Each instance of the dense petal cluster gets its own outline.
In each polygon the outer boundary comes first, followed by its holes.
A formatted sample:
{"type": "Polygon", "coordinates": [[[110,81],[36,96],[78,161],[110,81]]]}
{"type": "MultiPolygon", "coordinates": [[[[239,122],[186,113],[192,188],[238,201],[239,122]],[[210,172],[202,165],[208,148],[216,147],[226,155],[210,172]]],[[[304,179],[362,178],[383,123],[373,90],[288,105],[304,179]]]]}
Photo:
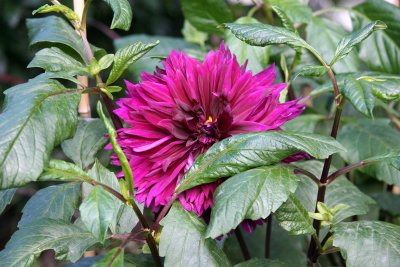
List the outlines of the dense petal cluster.
{"type": "MultiPolygon", "coordinates": [[[[173,51],[163,63],[164,69],[157,68],[153,74],[142,73],[140,83],[134,84],[127,82],[127,97],[117,101],[119,108],[114,112],[130,126],[118,130],[118,141],[127,156],[134,173],[137,200],[156,211],[168,202],[176,186],[198,156],[220,140],[239,133],[273,130],[278,130],[281,125],[300,114],[305,107],[296,100],[284,103],[279,102],[280,91],[285,88],[286,84],[272,84],[276,78],[273,64],[267,69],[255,75],[237,62],[236,57],[222,44],[217,51],[210,51],[202,62],[188,56],[183,52],[173,51]]],[[[200,215],[213,204],[213,194],[219,182],[199,186],[183,193],[180,198],[183,207],[200,215]]],[[[118,164],[118,160],[114,158],[113,163],[118,164]]]]}

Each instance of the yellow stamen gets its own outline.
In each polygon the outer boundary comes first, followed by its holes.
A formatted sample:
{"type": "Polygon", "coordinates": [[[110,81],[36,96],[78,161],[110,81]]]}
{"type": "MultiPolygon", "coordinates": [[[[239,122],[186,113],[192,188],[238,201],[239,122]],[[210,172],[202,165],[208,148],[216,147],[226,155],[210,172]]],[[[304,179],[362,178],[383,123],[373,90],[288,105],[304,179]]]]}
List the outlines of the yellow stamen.
{"type": "Polygon", "coordinates": [[[209,123],[213,122],[213,119],[210,115],[207,120],[206,119],[205,123],[209,123]]]}

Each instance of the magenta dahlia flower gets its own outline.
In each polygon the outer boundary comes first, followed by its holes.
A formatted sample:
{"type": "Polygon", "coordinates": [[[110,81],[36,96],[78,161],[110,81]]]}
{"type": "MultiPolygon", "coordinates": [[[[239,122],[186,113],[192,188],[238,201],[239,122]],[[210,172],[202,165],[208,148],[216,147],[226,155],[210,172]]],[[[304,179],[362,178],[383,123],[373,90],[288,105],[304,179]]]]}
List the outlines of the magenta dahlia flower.
{"type": "MultiPolygon", "coordinates": [[[[280,93],[287,84],[273,84],[276,77],[274,65],[255,75],[246,68],[246,64],[240,66],[235,57],[223,43],[217,51],[210,51],[202,62],[188,56],[183,52],[173,51],[163,63],[164,69],[157,68],[153,74],[141,73],[142,81],[137,84],[127,83],[127,97],[117,101],[119,108],[114,112],[130,126],[118,130],[118,141],[129,161],[134,173],[137,200],[156,211],[168,202],[175,188],[196,158],[218,141],[236,134],[272,130],[279,130],[281,125],[299,115],[305,107],[296,100],[284,103],[279,102],[280,93]]],[[[213,204],[213,194],[219,182],[199,186],[182,193],[179,199],[185,209],[200,215],[213,204]]],[[[114,156],[113,163],[118,165],[118,160],[114,156]]]]}

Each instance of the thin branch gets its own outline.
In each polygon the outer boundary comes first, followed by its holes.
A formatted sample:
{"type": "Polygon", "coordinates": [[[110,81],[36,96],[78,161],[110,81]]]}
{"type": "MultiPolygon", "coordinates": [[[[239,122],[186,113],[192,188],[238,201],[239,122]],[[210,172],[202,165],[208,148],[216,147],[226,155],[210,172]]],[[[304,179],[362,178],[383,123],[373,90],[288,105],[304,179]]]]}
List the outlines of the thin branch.
{"type": "Polygon", "coordinates": [[[359,161],[361,162],[354,163],[336,171],[330,175],[327,179],[326,184],[328,185],[333,182],[336,178],[349,172],[355,169],[369,164],[373,162],[371,162],[359,161]]]}
{"type": "Polygon", "coordinates": [[[239,245],[241,249],[243,256],[246,261],[251,259],[250,253],[242,234],[240,229],[239,226],[235,229],[235,235],[239,243],[239,245]]]}
{"type": "Polygon", "coordinates": [[[113,266],[113,264],[115,260],[118,256],[124,249],[130,241],[133,241],[136,237],[137,236],[143,232],[144,231],[140,231],[138,232],[134,230],[136,230],[135,227],[124,241],[118,248],[117,252],[114,254],[108,266],[113,266]]]}
{"type": "Polygon", "coordinates": [[[159,227],[160,222],[165,216],[176,199],[177,199],[178,195],[177,193],[174,193],[168,202],[163,208],[160,213],[157,217],[155,222],[153,226],[153,231],[155,235],[158,233],[159,227]]]}
{"type": "Polygon", "coordinates": [[[268,258],[270,257],[271,243],[272,230],[272,226],[273,214],[271,213],[267,218],[266,234],[265,243],[265,257],[268,258]]]}
{"type": "Polygon", "coordinates": [[[294,171],[298,173],[300,173],[304,175],[309,178],[318,185],[318,187],[322,186],[322,185],[319,179],[312,173],[306,170],[299,168],[295,167],[294,171]]]}
{"type": "Polygon", "coordinates": [[[321,243],[321,250],[325,245],[326,243],[333,234],[331,233],[333,232],[328,232],[324,238],[321,243]]]}
{"type": "Polygon", "coordinates": [[[321,253],[321,255],[325,255],[335,253],[341,250],[339,249],[341,248],[336,247],[332,247],[330,248],[325,251],[321,253]]]}

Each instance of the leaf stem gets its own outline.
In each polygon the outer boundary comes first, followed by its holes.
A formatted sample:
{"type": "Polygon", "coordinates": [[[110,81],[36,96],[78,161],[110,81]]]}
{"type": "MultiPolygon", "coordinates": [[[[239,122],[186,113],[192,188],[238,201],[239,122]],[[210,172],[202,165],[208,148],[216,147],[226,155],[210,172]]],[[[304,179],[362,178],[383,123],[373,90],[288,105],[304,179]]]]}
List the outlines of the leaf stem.
{"type": "Polygon", "coordinates": [[[235,230],[235,235],[239,243],[239,245],[241,249],[243,256],[246,261],[251,259],[251,257],[247,246],[244,238],[239,227],[239,225],[235,230]]]}
{"type": "Polygon", "coordinates": [[[270,258],[271,239],[272,233],[272,229],[273,213],[271,213],[267,218],[266,232],[265,245],[265,256],[266,258],[270,258]]]}
{"type": "Polygon", "coordinates": [[[322,186],[322,185],[319,179],[312,173],[306,170],[299,168],[295,167],[294,171],[298,173],[300,173],[308,177],[318,185],[318,187],[322,186]]]}
{"type": "Polygon", "coordinates": [[[176,199],[177,199],[178,195],[177,193],[174,193],[170,199],[167,203],[163,208],[157,217],[155,222],[153,226],[153,231],[155,235],[157,235],[159,228],[160,221],[163,219],[176,199]]]}
{"type": "Polygon", "coordinates": [[[333,182],[336,178],[349,172],[357,168],[368,165],[369,164],[373,162],[359,161],[361,162],[354,163],[336,171],[330,175],[327,179],[326,184],[328,185],[333,182]]]}

